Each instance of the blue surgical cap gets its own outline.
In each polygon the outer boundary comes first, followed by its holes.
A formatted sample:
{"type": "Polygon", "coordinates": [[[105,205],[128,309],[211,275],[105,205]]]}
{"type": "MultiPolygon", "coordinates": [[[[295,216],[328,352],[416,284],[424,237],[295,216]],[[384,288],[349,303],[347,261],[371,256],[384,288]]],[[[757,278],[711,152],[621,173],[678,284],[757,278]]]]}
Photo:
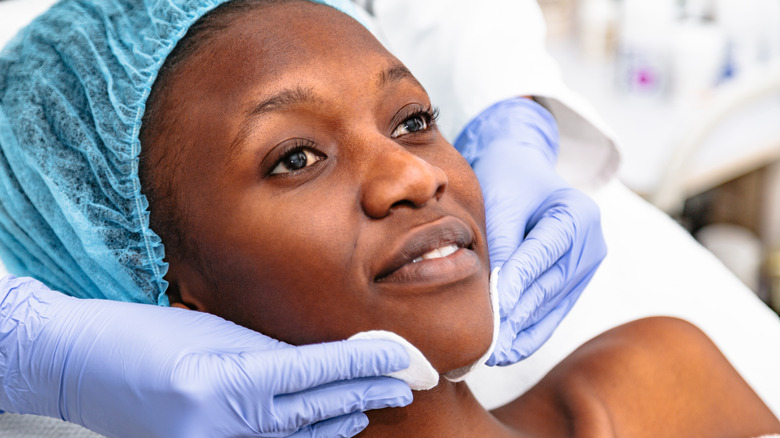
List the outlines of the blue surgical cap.
{"type": "MultiPolygon", "coordinates": [[[[164,250],[160,237],[149,226],[148,201],[142,192],[138,174],[140,146],[139,132],[149,92],[165,59],[191,25],[209,11],[228,0],[62,0],[24,29],[0,53],[0,256],[11,273],[36,277],[52,288],[78,297],[100,298],[167,305],[164,250]]],[[[354,6],[347,0],[321,0],[355,17],[354,6]]]]}

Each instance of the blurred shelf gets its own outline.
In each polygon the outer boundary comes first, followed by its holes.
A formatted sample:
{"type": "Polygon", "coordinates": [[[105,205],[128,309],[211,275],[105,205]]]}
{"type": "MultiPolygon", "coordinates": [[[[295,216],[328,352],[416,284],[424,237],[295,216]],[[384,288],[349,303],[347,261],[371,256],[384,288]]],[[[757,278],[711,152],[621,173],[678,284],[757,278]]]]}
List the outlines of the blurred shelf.
{"type": "Polygon", "coordinates": [[[622,164],[618,177],[634,191],[653,200],[662,208],[668,211],[681,207],[682,200],[763,166],[780,160],[780,65],[768,66],[743,75],[717,88],[716,91],[694,103],[678,104],[662,97],[630,96],[620,92],[616,85],[616,72],[612,62],[587,61],[581,58],[574,43],[565,40],[549,44],[549,50],[561,66],[566,84],[589,99],[616,134],[622,151],[622,164]]]}

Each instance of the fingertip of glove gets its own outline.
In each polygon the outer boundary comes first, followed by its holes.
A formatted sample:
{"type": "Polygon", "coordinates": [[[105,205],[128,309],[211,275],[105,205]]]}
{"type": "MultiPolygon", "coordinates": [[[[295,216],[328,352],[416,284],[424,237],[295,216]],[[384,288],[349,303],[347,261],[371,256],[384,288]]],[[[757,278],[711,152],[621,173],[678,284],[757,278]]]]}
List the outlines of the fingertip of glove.
{"type": "Polygon", "coordinates": [[[489,358],[486,362],[486,366],[502,366],[506,361],[506,339],[500,336],[500,337],[495,348],[493,352],[489,358]]]}
{"type": "Polygon", "coordinates": [[[390,408],[407,406],[413,402],[413,395],[411,387],[405,382],[396,378],[387,377],[387,383],[384,390],[388,391],[389,390],[381,401],[382,405],[382,408],[390,408]]]}
{"type": "Polygon", "coordinates": [[[351,427],[348,431],[346,437],[352,437],[358,434],[364,430],[368,426],[369,422],[368,418],[363,412],[358,412],[351,416],[353,421],[351,427]]]}
{"type": "Polygon", "coordinates": [[[368,426],[369,421],[366,415],[360,411],[349,414],[329,419],[300,429],[288,438],[318,437],[323,438],[347,438],[355,436],[364,430],[368,426]]]}

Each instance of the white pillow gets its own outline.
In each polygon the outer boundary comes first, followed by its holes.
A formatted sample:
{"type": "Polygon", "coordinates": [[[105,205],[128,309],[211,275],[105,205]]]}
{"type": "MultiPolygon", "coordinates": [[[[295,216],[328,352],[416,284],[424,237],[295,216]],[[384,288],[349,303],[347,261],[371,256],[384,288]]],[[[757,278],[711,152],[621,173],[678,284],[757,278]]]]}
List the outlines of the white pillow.
{"type": "MultiPolygon", "coordinates": [[[[0,48],[4,47],[9,40],[23,27],[54,4],[57,0],[5,0],[0,2],[0,48]]],[[[0,260],[0,277],[5,276],[8,272],[0,260]]]]}
{"type": "Polygon", "coordinates": [[[5,0],[0,2],[0,47],[2,47],[22,28],[56,2],[56,0],[5,0]]]}

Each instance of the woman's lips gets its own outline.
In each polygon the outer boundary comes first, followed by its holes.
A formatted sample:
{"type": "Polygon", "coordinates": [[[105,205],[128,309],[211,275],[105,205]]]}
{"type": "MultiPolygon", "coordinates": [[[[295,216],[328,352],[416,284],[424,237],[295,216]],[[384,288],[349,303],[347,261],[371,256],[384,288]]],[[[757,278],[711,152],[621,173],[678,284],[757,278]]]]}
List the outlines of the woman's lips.
{"type": "Polygon", "coordinates": [[[480,268],[480,259],[472,248],[474,238],[471,229],[459,219],[452,217],[446,217],[416,228],[406,235],[383,265],[375,279],[378,283],[407,283],[444,284],[456,282],[476,274],[480,268]]]}

